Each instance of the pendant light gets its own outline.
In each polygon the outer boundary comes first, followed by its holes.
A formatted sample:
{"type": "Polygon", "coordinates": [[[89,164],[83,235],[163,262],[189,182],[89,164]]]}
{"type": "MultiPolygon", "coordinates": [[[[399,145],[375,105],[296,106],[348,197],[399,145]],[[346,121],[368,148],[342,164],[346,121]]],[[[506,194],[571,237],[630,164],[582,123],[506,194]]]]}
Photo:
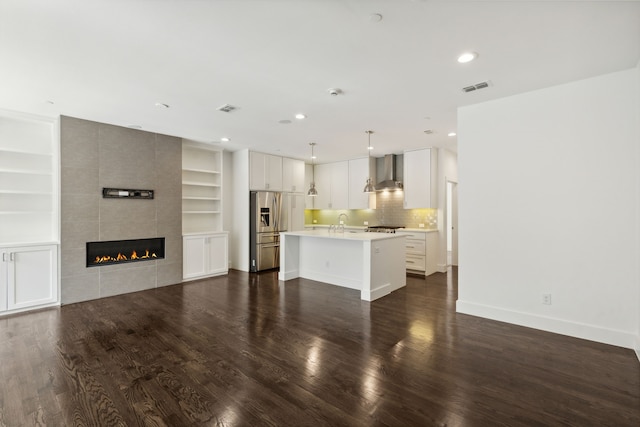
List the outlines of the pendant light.
{"type": "Polygon", "coordinates": [[[310,183],[310,187],[307,193],[308,196],[316,196],[318,195],[317,191],[315,187],[315,174],[314,161],[315,157],[314,152],[314,146],[317,144],[314,142],[308,143],[311,147],[312,170],[312,182],[310,183]]]}
{"type": "MultiPolygon", "coordinates": [[[[376,189],[373,183],[373,179],[369,176],[367,179],[366,184],[363,191],[365,193],[372,193],[376,192],[376,189]]],[[[372,146],[371,148],[370,137],[373,132],[374,131],[368,130],[364,132],[368,133],[368,144],[367,148],[368,152],[368,175],[370,172],[370,161],[372,146]]]]}

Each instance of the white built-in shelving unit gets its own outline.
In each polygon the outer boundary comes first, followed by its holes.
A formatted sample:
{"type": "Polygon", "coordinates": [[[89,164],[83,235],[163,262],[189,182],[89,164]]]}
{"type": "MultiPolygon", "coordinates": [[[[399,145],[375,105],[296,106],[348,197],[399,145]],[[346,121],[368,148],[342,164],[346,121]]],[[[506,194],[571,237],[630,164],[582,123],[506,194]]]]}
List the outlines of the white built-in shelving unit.
{"type": "Polygon", "coordinates": [[[182,151],[182,219],[183,241],[183,280],[190,280],[228,273],[228,232],[222,230],[222,179],[223,152],[207,144],[183,140],[182,151]]]}
{"type": "Polygon", "coordinates": [[[206,145],[189,141],[183,141],[182,154],[182,221],[183,235],[222,231],[222,151],[206,145]]]}
{"type": "Polygon", "coordinates": [[[59,135],[58,120],[0,110],[0,316],[21,311],[58,304],[59,287],[58,272],[59,216],[59,135]]]}
{"type": "Polygon", "coordinates": [[[58,128],[56,120],[4,111],[0,111],[0,244],[47,243],[57,243],[59,239],[59,182],[58,178],[59,162],[58,140],[57,133],[58,128]]]}

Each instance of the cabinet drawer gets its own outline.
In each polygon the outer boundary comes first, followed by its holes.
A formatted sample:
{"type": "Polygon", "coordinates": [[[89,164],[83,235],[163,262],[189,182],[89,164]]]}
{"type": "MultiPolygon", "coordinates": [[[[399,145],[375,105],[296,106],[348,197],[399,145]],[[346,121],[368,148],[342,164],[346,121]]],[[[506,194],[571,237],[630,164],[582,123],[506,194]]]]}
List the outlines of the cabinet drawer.
{"type": "Polygon", "coordinates": [[[425,233],[421,232],[402,231],[398,231],[395,233],[405,236],[407,240],[420,240],[425,241],[425,233]]]}
{"type": "Polygon", "coordinates": [[[426,244],[424,240],[411,240],[407,239],[405,245],[407,255],[408,254],[414,254],[425,255],[426,244]]]}
{"type": "Polygon", "coordinates": [[[419,256],[406,254],[406,269],[410,270],[425,271],[426,269],[426,263],[425,256],[419,256]]]}

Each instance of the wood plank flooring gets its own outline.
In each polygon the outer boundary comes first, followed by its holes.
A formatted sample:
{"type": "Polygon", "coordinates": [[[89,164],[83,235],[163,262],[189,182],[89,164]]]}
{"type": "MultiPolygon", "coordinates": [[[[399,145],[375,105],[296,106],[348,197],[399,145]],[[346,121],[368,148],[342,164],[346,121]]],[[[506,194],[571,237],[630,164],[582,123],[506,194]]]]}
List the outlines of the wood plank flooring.
{"type": "Polygon", "coordinates": [[[454,313],[458,279],[455,271],[426,278],[408,277],[407,287],[372,303],[361,301],[356,291],[302,279],[279,284],[275,273],[251,274],[234,271],[226,276],[8,317],[0,318],[0,427],[27,426],[571,426],[640,426],[640,365],[633,351],[454,313]]]}

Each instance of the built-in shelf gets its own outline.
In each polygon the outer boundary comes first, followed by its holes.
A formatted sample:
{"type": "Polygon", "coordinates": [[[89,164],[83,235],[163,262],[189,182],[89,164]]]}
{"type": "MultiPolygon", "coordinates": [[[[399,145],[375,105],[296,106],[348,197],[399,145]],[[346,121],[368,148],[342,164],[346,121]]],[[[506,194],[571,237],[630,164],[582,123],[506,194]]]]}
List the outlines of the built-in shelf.
{"type": "Polygon", "coordinates": [[[188,141],[183,141],[182,152],[182,214],[183,234],[205,233],[222,231],[222,151],[205,144],[188,141]]]}
{"type": "Polygon", "coordinates": [[[55,120],[0,110],[0,217],[0,244],[6,244],[36,242],[52,242],[58,240],[58,175],[57,124],[55,120]]]}

